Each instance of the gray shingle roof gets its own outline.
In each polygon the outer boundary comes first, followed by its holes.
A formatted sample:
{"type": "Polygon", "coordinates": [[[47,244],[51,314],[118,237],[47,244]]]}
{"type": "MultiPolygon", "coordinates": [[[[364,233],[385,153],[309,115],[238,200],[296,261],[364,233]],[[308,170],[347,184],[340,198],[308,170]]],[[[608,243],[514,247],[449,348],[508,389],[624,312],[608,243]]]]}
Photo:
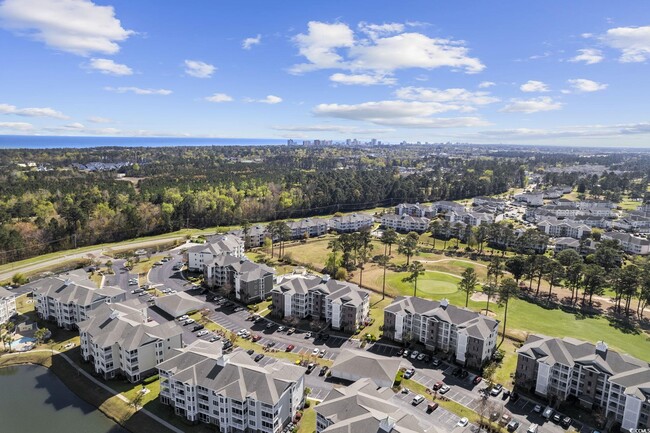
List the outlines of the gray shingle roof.
{"type": "Polygon", "coordinates": [[[89,305],[104,298],[116,296],[126,292],[118,287],[106,286],[99,288],[83,285],[78,282],[67,280],[57,276],[53,276],[38,280],[27,285],[32,288],[36,293],[56,299],[64,304],[74,303],[78,305],[89,305]]]}
{"type": "Polygon", "coordinates": [[[366,351],[362,350],[348,349],[343,349],[336,359],[331,368],[333,375],[337,372],[343,373],[347,376],[351,376],[359,378],[369,378],[378,383],[393,382],[401,364],[401,358],[389,358],[366,351]]]}

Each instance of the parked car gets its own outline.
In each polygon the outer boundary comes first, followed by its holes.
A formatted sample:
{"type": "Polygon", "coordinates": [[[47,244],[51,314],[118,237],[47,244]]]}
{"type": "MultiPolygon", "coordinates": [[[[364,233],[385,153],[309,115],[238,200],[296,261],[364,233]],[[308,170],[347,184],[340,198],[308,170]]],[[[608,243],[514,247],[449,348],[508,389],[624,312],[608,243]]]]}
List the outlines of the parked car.
{"type": "Polygon", "coordinates": [[[286,352],[291,352],[295,347],[296,346],[289,344],[291,345],[288,345],[285,349],[286,352]]]}
{"type": "Polygon", "coordinates": [[[204,325],[199,324],[195,325],[192,329],[192,332],[194,332],[204,329],[204,325]]]}
{"type": "Polygon", "coordinates": [[[433,390],[436,391],[440,389],[444,384],[443,382],[439,381],[433,385],[433,390]]]}
{"type": "Polygon", "coordinates": [[[413,398],[412,403],[412,405],[415,406],[419,405],[425,398],[421,395],[417,395],[413,398]]]}
{"type": "Polygon", "coordinates": [[[283,326],[279,326],[277,329],[278,332],[280,332],[284,331],[285,327],[283,326]]]}
{"type": "Polygon", "coordinates": [[[189,325],[196,322],[194,321],[196,320],[189,318],[185,320],[184,319],[183,324],[184,326],[189,325]]]}
{"type": "Polygon", "coordinates": [[[416,359],[419,354],[419,351],[415,350],[412,352],[411,353],[410,358],[412,359],[416,359]]]}
{"type": "Polygon", "coordinates": [[[507,426],[507,430],[510,432],[512,432],[516,431],[520,424],[518,421],[512,420],[507,426]]]}
{"type": "Polygon", "coordinates": [[[510,402],[514,403],[515,402],[519,399],[519,395],[514,391],[512,391],[510,395],[510,402]]]}
{"type": "Polygon", "coordinates": [[[405,358],[407,358],[409,354],[410,353],[408,349],[406,349],[402,352],[402,356],[405,358]]]}
{"type": "Polygon", "coordinates": [[[508,414],[506,413],[502,415],[499,421],[499,424],[505,426],[506,426],[512,421],[512,417],[508,414]]]}
{"type": "Polygon", "coordinates": [[[312,351],[312,355],[316,356],[319,355],[320,351],[318,348],[314,348],[312,351]]]}
{"type": "Polygon", "coordinates": [[[533,409],[533,410],[535,413],[539,413],[543,410],[542,409],[541,405],[535,405],[533,409]]]}
{"type": "Polygon", "coordinates": [[[509,396],[510,398],[510,391],[504,388],[503,393],[501,397],[503,401],[504,400],[508,399],[509,396]]]}
{"type": "Polygon", "coordinates": [[[250,349],[245,352],[249,355],[253,355],[255,353],[253,349],[250,349]]]}
{"type": "Polygon", "coordinates": [[[561,422],[561,418],[562,418],[560,414],[559,413],[555,413],[552,417],[553,422],[560,424],[559,423],[561,422]]]}
{"type": "Polygon", "coordinates": [[[404,349],[402,348],[400,348],[397,353],[397,356],[402,356],[404,352],[404,349]]]}
{"type": "Polygon", "coordinates": [[[221,339],[220,338],[219,336],[212,336],[209,340],[209,342],[215,342],[221,339]]]}
{"type": "Polygon", "coordinates": [[[430,402],[427,407],[427,413],[430,413],[437,409],[439,406],[440,405],[436,402],[430,402]]]}
{"type": "Polygon", "coordinates": [[[255,362],[259,362],[263,357],[264,359],[264,354],[259,354],[255,356],[254,360],[255,362]]]}
{"type": "Polygon", "coordinates": [[[476,376],[473,381],[474,384],[478,384],[482,381],[482,377],[480,376],[476,376]]]}
{"type": "Polygon", "coordinates": [[[275,324],[271,322],[270,322],[266,325],[266,329],[268,329],[272,328],[275,324]]]}
{"type": "Polygon", "coordinates": [[[464,370],[461,370],[460,374],[459,375],[460,378],[463,379],[467,378],[469,374],[468,371],[464,370]]]}
{"type": "Polygon", "coordinates": [[[405,379],[409,379],[414,375],[415,371],[415,369],[411,368],[409,369],[408,369],[404,372],[403,377],[405,379]]]}
{"type": "Polygon", "coordinates": [[[439,392],[440,394],[444,394],[448,392],[451,388],[447,385],[444,385],[440,388],[439,392]]]}
{"type": "Polygon", "coordinates": [[[419,361],[423,361],[425,356],[425,354],[424,353],[420,353],[417,357],[418,362],[419,361]]]}
{"type": "Polygon", "coordinates": [[[560,423],[562,427],[567,428],[571,425],[572,421],[571,417],[565,416],[561,421],[560,423]]]}
{"type": "Polygon", "coordinates": [[[527,433],[538,433],[538,428],[539,428],[538,424],[534,423],[532,423],[527,430],[527,433]]]}
{"type": "Polygon", "coordinates": [[[197,337],[201,337],[206,335],[209,334],[209,331],[204,329],[196,333],[197,337]]]}
{"type": "Polygon", "coordinates": [[[296,330],[296,329],[292,327],[287,330],[287,334],[289,335],[293,334],[296,330]]]}
{"type": "Polygon", "coordinates": [[[501,392],[502,389],[501,388],[493,387],[490,391],[490,395],[493,396],[498,396],[501,392]]]}
{"type": "Polygon", "coordinates": [[[262,337],[260,335],[256,334],[254,335],[252,335],[251,339],[254,343],[255,342],[259,341],[262,337]]]}
{"type": "Polygon", "coordinates": [[[311,338],[312,334],[311,332],[307,332],[306,334],[305,332],[304,338],[309,339],[307,338],[311,338]]]}
{"type": "Polygon", "coordinates": [[[441,365],[441,361],[439,359],[435,358],[431,362],[434,367],[439,367],[441,365]]]}
{"type": "Polygon", "coordinates": [[[307,369],[306,373],[309,374],[315,369],[316,365],[315,363],[309,363],[307,367],[307,369]]]}
{"type": "Polygon", "coordinates": [[[327,372],[329,368],[326,365],[322,367],[319,373],[320,376],[324,376],[327,372]]]}
{"type": "Polygon", "coordinates": [[[464,417],[457,422],[456,426],[459,427],[463,427],[467,426],[469,422],[468,418],[464,417]]]}
{"type": "Polygon", "coordinates": [[[554,410],[550,407],[546,407],[548,408],[545,408],[543,413],[542,416],[547,419],[549,419],[553,416],[554,410]]]}

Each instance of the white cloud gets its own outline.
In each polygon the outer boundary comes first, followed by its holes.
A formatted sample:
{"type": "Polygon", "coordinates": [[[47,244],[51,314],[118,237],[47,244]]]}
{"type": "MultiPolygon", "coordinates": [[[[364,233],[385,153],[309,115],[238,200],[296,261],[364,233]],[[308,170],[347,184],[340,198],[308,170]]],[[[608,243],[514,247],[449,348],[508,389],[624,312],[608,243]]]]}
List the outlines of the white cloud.
{"type": "Polygon", "coordinates": [[[216,93],[212,95],[205,98],[206,101],[217,103],[234,101],[232,97],[226,94],[222,93],[216,93]]]}
{"type": "Polygon", "coordinates": [[[530,80],[520,86],[520,90],[527,93],[534,92],[548,92],[549,90],[548,85],[540,81],[530,80]]]}
{"type": "Polygon", "coordinates": [[[359,85],[363,86],[376,85],[393,85],[398,81],[393,77],[376,74],[375,75],[365,74],[351,74],[335,73],[329,77],[330,81],[340,84],[347,85],[359,85]]]}
{"type": "Polygon", "coordinates": [[[33,125],[29,123],[23,122],[0,122],[0,130],[5,129],[3,130],[22,131],[30,131],[34,129],[33,125]]]}
{"type": "Polygon", "coordinates": [[[84,56],[94,53],[114,54],[120,50],[118,43],[126,40],[134,32],[123,28],[120,21],[115,16],[114,8],[110,6],[99,6],[88,0],[5,0],[0,6],[0,23],[4,28],[15,31],[19,35],[25,35],[42,42],[52,48],[71,53],[84,56]]]}
{"type": "Polygon", "coordinates": [[[200,78],[209,78],[213,75],[217,68],[213,65],[201,61],[195,60],[184,60],[185,68],[185,73],[193,77],[200,78]]]}
{"type": "Polygon", "coordinates": [[[509,104],[499,111],[506,112],[519,112],[528,114],[533,113],[547,111],[552,111],[561,109],[563,105],[562,103],[555,101],[550,97],[540,97],[526,100],[518,99],[511,99],[509,104]]]}
{"type": "Polygon", "coordinates": [[[147,89],[135,87],[116,87],[118,88],[110,87],[105,87],[105,90],[117,93],[133,93],[139,95],[161,95],[166,96],[174,93],[170,90],[164,89],[147,89]]]}
{"type": "Polygon", "coordinates": [[[601,62],[604,58],[602,54],[602,51],[597,49],[590,48],[588,49],[579,49],[578,52],[579,54],[568,60],[571,62],[584,62],[589,65],[594,64],[601,62]]]}
{"type": "Polygon", "coordinates": [[[460,88],[453,88],[441,90],[433,88],[409,87],[405,87],[397,90],[395,94],[399,99],[414,100],[424,102],[432,102],[451,103],[470,106],[491,104],[499,101],[497,97],[490,96],[489,92],[481,91],[473,92],[460,88]]]}
{"type": "Polygon", "coordinates": [[[610,47],[620,50],[621,54],[619,61],[624,63],[637,62],[642,62],[646,60],[650,57],[650,26],[642,27],[622,27],[609,29],[604,35],[600,36],[600,40],[610,47]]]}
{"type": "Polygon", "coordinates": [[[297,45],[299,49],[299,53],[311,63],[307,64],[296,65],[290,70],[294,73],[300,73],[312,70],[328,68],[338,68],[344,59],[336,52],[337,48],[352,47],[354,43],[354,35],[352,30],[345,24],[338,23],[331,24],[312,21],[308,23],[308,34],[299,34],[294,37],[294,41],[297,45]]]}
{"type": "Polygon", "coordinates": [[[307,59],[309,63],[293,65],[289,72],[297,74],[320,69],[340,69],[356,71],[373,71],[383,73],[391,72],[399,69],[414,68],[432,69],[446,67],[461,69],[468,73],[476,73],[482,71],[485,67],[479,60],[468,56],[468,50],[462,41],[446,39],[431,38],[420,33],[403,33],[393,34],[389,32],[402,31],[392,24],[379,26],[370,30],[367,23],[361,28],[375,33],[373,38],[355,40],[355,35],[348,25],[341,23],[331,24],[313,21],[308,24],[308,33],[298,35],[293,39],[299,49],[299,53],[307,59]]]}
{"type": "Polygon", "coordinates": [[[123,76],[132,75],[133,73],[132,69],[126,65],[122,64],[115,63],[114,61],[109,59],[94,58],[89,61],[89,68],[96,70],[104,74],[119,76],[123,76]]]}
{"type": "Polygon", "coordinates": [[[599,83],[591,80],[585,79],[571,79],[567,81],[571,86],[575,92],[581,93],[592,92],[603,90],[609,86],[607,84],[599,83]]]}
{"type": "Polygon", "coordinates": [[[109,118],[102,117],[96,116],[91,116],[93,117],[89,117],[87,120],[92,123],[113,123],[113,120],[109,118]]]}
{"type": "Polygon", "coordinates": [[[15,106],[7,104],[0,104],[0,114],[15,115],[27,117],[47,117],[59,119],[69,119],[69,117],[58,111],[51,108],[18,108],[15,106]]]}
{"type": "Polygon", "coordinates": [[[478,88],[487,88],[492,87],[496,85],[497,84],[491,81],[484,81],[480,83],[479,82],[478,88]]]}
{"type": "Polygon", "coordinates": [[[375,39],[378,37],[396,33],[400,33],[403,32],[405,27],[404,24],[398,23],[371,24],[364,22],[360,22],[358,25],[359,30],[364,33],[368,35],[371,39],[375,39]]]}
{"type": "Polygon", "coordinates": [[[242,41],[242,48],[248,50],[250,50],[253,46],[258,45],[261,43],[262,36],[259,34],[255,37],[251,37],[247,38],[242,41]]]}
{"type": "Polygon", "coordinates": [[[402,101],[391,100],[387,101],[367,102],[355,105],[337,104],[321,104],[314,107],[313,112],[316,116],[365,121],[384,126],[423,128],[434,128],[478,126],[489,124],[477,117],[436,118],[431,116],[444,112],[463,109],[464,107],[434,102],[402,101]]]}
{"type": "Polygon", "coordinates": [[[299,132],[336,132],[342,134],[382,134],[392,132],[394,132],[394,129],[389,129],[361,128],[353,126],[333,125],[326,125],[319,124],[315,125],[299,125],[277,126],[272,126],[272,129],[280,131],[299,132]]]}
{"type": "Polygon", "coordinates": [[[273,95],[267,95],[266,98],[258,100],[248,100],[251,102],[256,102],[268,104],[277,104],[283,101],[284,100],[280,97],[273,95]]]}
{"type": "Polygon", "coordinates": [[[650,123],[644,122],[644,123],[604,125],[581,125],[552,129],[521,128],[497,130],[479,131],[480,135],[502,139],[539,139],[574,138],[584,137],[597,138],[606,138],[618,136],[650,134],[650,123]]]}

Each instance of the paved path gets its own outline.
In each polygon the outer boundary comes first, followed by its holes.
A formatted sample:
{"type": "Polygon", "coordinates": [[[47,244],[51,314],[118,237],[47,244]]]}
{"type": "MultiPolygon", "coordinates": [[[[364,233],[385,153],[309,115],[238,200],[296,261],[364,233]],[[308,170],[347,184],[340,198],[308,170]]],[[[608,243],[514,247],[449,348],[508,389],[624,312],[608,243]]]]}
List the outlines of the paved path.
{"type": "MultiPolygon", "coordinates": [[[[81,374],[98,386],[115,396],[116,396],[125,403],[129,404],[130,400],[95,378],[80,367],[64,353],[53,350],[40,349],[31,351],[32,352],[44,352],[53,353],[59,355],[64,359],[81,374]]],[[[170,430],[179,433],[184,433],[184,432],[151,412],[143,408],[139,408],[139,411],[145,414],[154,420],[163,425],[170,430]]]]}

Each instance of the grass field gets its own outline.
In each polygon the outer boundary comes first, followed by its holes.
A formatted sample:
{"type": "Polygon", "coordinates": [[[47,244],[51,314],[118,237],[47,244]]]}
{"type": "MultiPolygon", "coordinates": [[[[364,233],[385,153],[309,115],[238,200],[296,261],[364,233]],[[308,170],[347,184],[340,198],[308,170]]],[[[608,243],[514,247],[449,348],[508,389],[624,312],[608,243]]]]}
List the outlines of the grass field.
{"type": "Polygon", "coordinates": [[[316,401],[307,399],[310,401],[310,407],[303,411],[301,420],[298,427],[298,433],[314,433],[316,430],[316,413],[314,408],[316,401]]]}
{"type": "MultiPolygon", "coordinates": [[[[433,271],[427,271],[418,278],[417,296],[428,298],[433,298],[437,299],[442,296],[452,294],[458,292],[457,283],[461,280],[455,276],[433,271]]],[[[400,295],[404,295],[409,296],[413,295],[414,287],[414,283],[402,281],[410,274],[406,272],[400,272],[398,273],[392,273],[387,278],[387,284],[396,289],[400,295]]]]}

